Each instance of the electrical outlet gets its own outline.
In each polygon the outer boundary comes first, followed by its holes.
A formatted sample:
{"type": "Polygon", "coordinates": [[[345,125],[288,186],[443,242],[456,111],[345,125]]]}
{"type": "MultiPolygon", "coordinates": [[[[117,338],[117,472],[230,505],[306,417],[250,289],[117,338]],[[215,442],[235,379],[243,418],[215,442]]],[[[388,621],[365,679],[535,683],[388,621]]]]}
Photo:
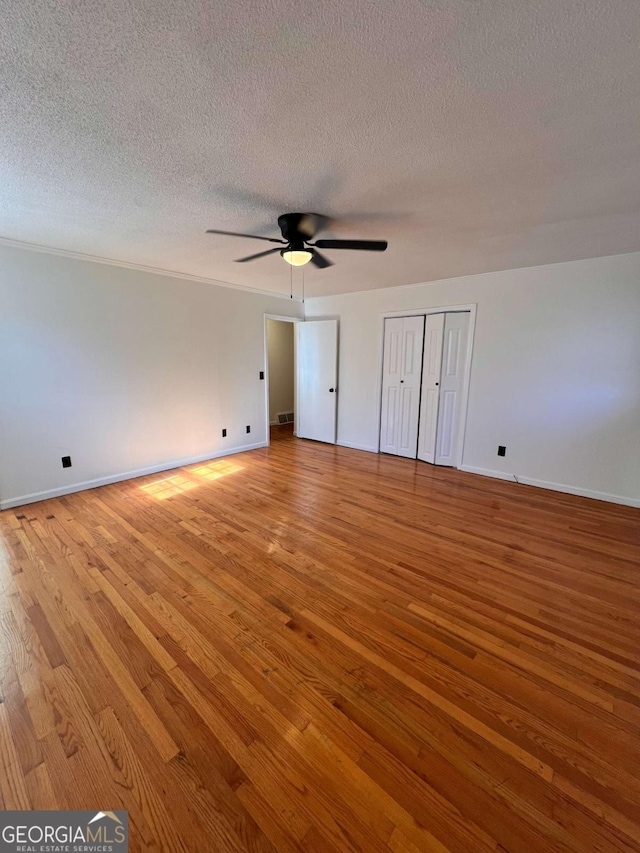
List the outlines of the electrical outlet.
{"type": "Polygon", "coordinates": [[[62,467],[64,468],[68,468],[72,467],[71,457],[69,456],[63,456],[62,458],[61,456],[62,467]]]}
{"type": "Polygon", "coordinates": [[[250,433],[251,432],[251,428],[250,425],[247,425],[246,428],[246,433],[250,433]]]}
{"type": "Polygon", "coordinates": [[[227,435],[227,430],[228,429],[224,428],[222,430],[222,436],[224,439],[227,435]]]}
{"type": "Polygon", "coordinates": [[[506,455],[506,446],[498,446],[497,455],[503,457],[507,456],[506,455]]]}

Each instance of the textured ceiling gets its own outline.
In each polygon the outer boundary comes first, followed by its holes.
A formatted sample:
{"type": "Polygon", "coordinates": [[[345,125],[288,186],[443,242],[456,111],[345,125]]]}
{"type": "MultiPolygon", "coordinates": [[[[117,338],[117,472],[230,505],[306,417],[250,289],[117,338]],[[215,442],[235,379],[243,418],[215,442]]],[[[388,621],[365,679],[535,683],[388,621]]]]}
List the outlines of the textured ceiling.
{"type": "Polygon", "coordinates": [[[248,265],[235,265],[232,259],[269,247],[265,243],[203,234],[210,227],[275,235],[277,214],[298,209],[346,217],[325,235],[389,239],[386,255],[327,251],[337,265],[325,271],[306,267],[306,293],[318,295],[417,282],[465,274],[640,250],[640,3],[636,0],[403,0],[399,3],[352,0],[230,0],[226,3],[161,0],[0,0],[1,61],[0,92],[0,235],[7,238],[274,291],[289,292],[289,268],[277,255],[248,265]]]}

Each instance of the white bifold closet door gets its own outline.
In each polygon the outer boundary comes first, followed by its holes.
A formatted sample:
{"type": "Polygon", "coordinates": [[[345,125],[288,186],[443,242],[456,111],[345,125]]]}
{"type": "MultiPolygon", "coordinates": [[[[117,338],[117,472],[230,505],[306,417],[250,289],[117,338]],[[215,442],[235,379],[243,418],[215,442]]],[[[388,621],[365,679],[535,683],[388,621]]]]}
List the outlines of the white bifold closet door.
{"type": "Polygon", "coordinates": [[[457,461],[458,449],[462,438],[460,434],[461,411],[468,341],[468,333],[470,317],[469,312],[452,312],[445,315],[440,379],[436,445],[435,452],[435,464],[445,466],[454,466],[457,461]]]}
{"type": "Polygon", "coordinates": [[[443,345],[443,338],[446,314],[442,313],[426,315],[423,368],[419,428],[419,438],[417,458],[430,463],[435,463],[440,391],[441,368],[443,345]]]}
{"type": "Polygon", "coordinates": [[[384,336],[380,451],[415,459],[417,450],[419,411],[425,317],[421,316],[398,318],[385,319],[384,336]]]}
{"type": "Polygon", "coordinates": [[[461,440],[460,429],[469,332],[469,311],[427,315],[427,329],[425,339],[422,397],[420,409],[420,441],[418,447],[418,458],[439,465],[456,465],[461,440]]]}

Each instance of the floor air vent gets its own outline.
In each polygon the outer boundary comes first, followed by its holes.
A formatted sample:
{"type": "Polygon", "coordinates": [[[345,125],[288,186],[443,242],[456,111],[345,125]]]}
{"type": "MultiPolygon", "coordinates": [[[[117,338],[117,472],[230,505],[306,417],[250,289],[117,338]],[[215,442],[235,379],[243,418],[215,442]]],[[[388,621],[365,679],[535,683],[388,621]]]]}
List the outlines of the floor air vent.
{"type": "Polygon", "coordinates": [[[277,417],[278,419],[278,424],[284,424],[293,423],[294,419],[294,412],[288,413],[278,413],[277,417]]]}

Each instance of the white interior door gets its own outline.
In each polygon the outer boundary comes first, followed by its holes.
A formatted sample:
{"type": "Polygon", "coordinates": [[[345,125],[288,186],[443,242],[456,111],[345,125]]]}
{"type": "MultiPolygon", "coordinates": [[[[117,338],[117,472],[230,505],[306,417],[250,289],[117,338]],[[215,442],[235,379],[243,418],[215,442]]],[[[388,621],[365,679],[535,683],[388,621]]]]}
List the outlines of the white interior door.
{"type": "Polygon", "coordinates": [[[435,462],[438,415],[440,392],[440,385],[444,327],[445,323],[445,313],[426,315],[422,380],[422,387],[419,422],[418,459],[431,463],[435,462]]]}
{"type": "Polygon", "coordinates": [[[458,447],[460,440],[461,403],[466,361],[470,312],[457,312],[445,314],[440,387],[440,396],[438,413],[435,464],[450,466],[455,464],[458,447]]]}
{"type": "Polygon", "coordinates": [[[300,322],[296,324],[297,396],[297,437],[336,444],[337,387],[337,320],[332,320],[300,322]]]}
{"type": "Polygon", "coordinates": [[[383,359],[383,374],[380,451],[416,459],[418,430],[420,389],[424,332],[424,316],[417,317],[391,318],[385,320],[383,359]]]}

